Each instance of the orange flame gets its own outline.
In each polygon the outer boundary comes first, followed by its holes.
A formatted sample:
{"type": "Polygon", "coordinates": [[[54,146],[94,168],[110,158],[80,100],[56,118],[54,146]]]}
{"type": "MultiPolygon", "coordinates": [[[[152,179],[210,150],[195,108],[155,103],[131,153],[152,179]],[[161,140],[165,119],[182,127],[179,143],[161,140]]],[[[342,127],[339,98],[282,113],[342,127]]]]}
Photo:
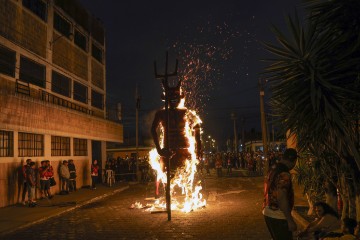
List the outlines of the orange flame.
{"type": "MultiPolygon", "coordinates": [[[[195,149],[196,142],[193,131],[191,127],[201,123],[201,120],[194,110],[188,110],[185,117],[186,121],[185,128],[186,138],[187,136],[190,145],[188,149],[191,155],[191,159],[186,159],[184,166],[180,168],[179,167],[170,183],[170,192],[172,200],[171,207],[172,210],[180,210],[183,212],[188,212],[206,206],[206,201],[201,192],[202,189],[200,181],[195,182],[195,175],[197,170],[196,166],[199,162],[196,156],[195,149]],[[176,189],[180,189],[181,193],[177,193],[176,189]]],[[[160,157],[157,153],[156,149],[152,149],[149,154],[150,156],[149,163],[156,172],[157,174],[157,180],[160,181],[164,184],[167,182],[166,173],[162,171],[160,164],[160,157]]],[[[157,199],[156,206],[162,208],[166,208],[166,203],[163,201],[157,199]]],[[[184,108],[185,101],[183,99],[180,103],[178,108],[184,108]]],[[[161,127],[161,134],[160,138],[162,144],[164,134],[163,133],[163,127],[161,127]]],[[[147,210],[152,211],[153,207],[147,210]]]]}

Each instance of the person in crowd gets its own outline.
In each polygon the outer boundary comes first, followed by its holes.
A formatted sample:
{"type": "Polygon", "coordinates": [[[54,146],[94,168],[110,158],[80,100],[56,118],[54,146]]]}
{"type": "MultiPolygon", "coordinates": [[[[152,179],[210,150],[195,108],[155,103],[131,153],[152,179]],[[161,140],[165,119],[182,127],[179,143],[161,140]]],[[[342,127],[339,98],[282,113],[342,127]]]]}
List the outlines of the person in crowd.
{"type": "Polygon", "coordinates": [[[68,166],[68,161],[66,160],[65,159],[60,167],[60,171],[61,185],[61,191],[69,192],[69,184],[70,174],[68,166]]]}
{"type": "Polygon", "coordinates": [[[49,192],[50,196],[51,194],[51,188],[53,185],[54,187],[56,183],[54,179],[54,170],[50,162],[50,160],[46,160],[46,165],[48,166],[48,170],[47,174],[49,178],[50,187],[49,192]]]}
{"type": "Polygon", "coordinates": [[[76,168],[73,160],[71,158],[68,162],[68,167],[70,175],[69,182],[69,188],[70,192],[75,191],[77,190],[76,185],[76,168]]]}
{"type": "Polygon", "coordinates": [[[324,202],[316,202],[314,205],[314,210],[316,214],[318,217],[306,227],[303,231],[299,233],[298,237],[301,239],[319,239],[319,236],[323,236],[333,231],[335,231],[340,228],[340,222],[338,213],[332,208],[327,204],[324,202]]]}
{"type": "Polygon", "coordinates": [[[29,166],[26,170],[26,177],[28,192],[29,193],[28,198],[28,203],[29,207],[34,207],[36,206],[35,197],[36,178],[35,171],[35,162],[30,162],[29,166]]]}
{"type": "Polygon", "coordinates": [[[285,150],[282,160],[271,168],[265,180],[264,187],[264,198],[263,213],[267,227],[271,235],[273,240],[293,240],[293,232],[297,230],[297,226],[291,214],[292,209],[294,205],[294,192],[291,179],[291,176],[289,172],[295,165],[298,157],[296,149],[290,148],[285,150]]]}
{"type": "Polygon", "coordinates": [[[91,164],[91,171],[92,185],[92,189],[95,190],[96,188],[96,184],[98,179],[99,167],[98,162],[96,159],[93,162],[92,166],[91,164]]]}
{"type": "Polygon", "coordinates": [[[220,153],[219,152],[216,156],[215,165],[217,171],[217,175],[218,177],[222,177],[222,161],[220,153]]]}
{"type": "Polygon", "coordinates": [[[25,201],[26,195],[27,194],[29,195],[30,193],[28,192],[29,190],[27,186],[28,185],[27,183],[27,179],[26,172],[29,167],[30,167],[31,159],[27,159],[26,162],[26,164],[22,167],[21,171],[22,169],[21,175],[22,173],[23,182],[22,199],[22,204],[25,205],[28,203],[25,201]]]}
{"type": "Polygon", "coordinates": [[[49,179],[52,175],[49,169],[49,167],[46,160],[42,160],[44,161],[41,161],[41,166],[38,170],[40,178],[40,182],[41,198],[45,198],[46,197],[50,199],[52,198],[52,196],[50,192],[50,183],[49,179]]]}
{"type": "Polygon", "coordinates": [[[205,170],[206,168],[206,174],[209,175],[210,175],[210,165],[209,167],[210,163],[209,165],[209,158],[208,160],[209,156],[206,156],[204,160],[205,170]]]}
{"type": "Polygon", "coordinates": [[[231,153],[228,153],[227,157],[226,155],[227,163],[227,175],[231,175],[232,173],[232,158],[231,153]]]}

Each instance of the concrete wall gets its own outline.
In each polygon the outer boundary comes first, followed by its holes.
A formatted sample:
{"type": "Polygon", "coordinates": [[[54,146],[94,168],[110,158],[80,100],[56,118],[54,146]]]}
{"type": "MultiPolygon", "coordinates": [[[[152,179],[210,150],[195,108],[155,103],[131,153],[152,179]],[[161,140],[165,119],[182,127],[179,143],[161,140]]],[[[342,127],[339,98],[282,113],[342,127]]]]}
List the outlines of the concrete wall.
{"type": "Polygon", "coordinates": [[[4,36],[11,41],[18,44],[24,48],[25,48],[44,58],[46,57],[47,24],[39,19],[34,17],[31,13],[22,8],[18,2],[7,0],[0,0],[0,24],[0,35],[4,36]]]}
{"type": "Polygon", "coordinates": [[[17,96],[2,94],[0,96],[0,130],[11,130],[29,132],[35,132],[41,134],[46,134],[82,138],[90,138],[94,140],[110,141],[117,142],[122,142],[123,130],[122,125],[99,118],[90,116],[76,111],[21,95],[17,96]]]}

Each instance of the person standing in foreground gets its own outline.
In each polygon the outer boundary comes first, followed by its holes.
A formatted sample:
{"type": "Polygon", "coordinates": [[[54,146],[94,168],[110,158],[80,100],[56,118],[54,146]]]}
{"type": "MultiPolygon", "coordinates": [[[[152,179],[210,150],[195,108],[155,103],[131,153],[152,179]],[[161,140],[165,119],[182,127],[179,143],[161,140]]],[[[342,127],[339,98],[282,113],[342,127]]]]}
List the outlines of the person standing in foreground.
{"type": "Polygon", "coordinates": [[[98,176],[99,167],[97,163],[97,160],[94,160],[92,165],[91,166],[91,171],[92,185],[92,189],[95,190],[96,188],[96,184],[98,176]]]}
{"type": "Polygon", "coordinates": [[[28,195],[29,203],[29,207],[34,207],[36,206],[35,197],[36,175],[35,177],[35,162],[30,162],[29,168],[27,168],[26,173],[27,180],[27,184],[29,196],[28,195]]]}
{"type": "Polygon", "coordinates": [[[291,180],[291,176],[289,172],[295,166],[298,155],[295,149],[291,148],[286,149],[281,160],[271,168],[265,180],[264,189],[264,204],[263,213],[266,224],[273,240],[293,240],[293,233],[298,228],[291,214],[291,211],[294,205],[294,193],[291,180]]]}

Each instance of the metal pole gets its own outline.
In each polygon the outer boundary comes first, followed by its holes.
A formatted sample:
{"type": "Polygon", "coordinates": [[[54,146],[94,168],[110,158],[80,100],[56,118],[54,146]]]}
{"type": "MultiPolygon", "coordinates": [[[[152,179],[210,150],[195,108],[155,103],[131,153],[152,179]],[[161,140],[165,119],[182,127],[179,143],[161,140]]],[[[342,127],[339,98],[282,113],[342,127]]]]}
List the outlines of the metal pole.
{"type": "Polygon", "coordinates": [[[268,151],[267,140],[267,134],[266,119],[264,105],[264,91],[262,82],[259,79],[260,95],[260,103],[261,121],[262,138],[264,153],[264,176],[266,176],[269,168],[269,164],[267,156],[268,151]]]}
{"type": "Polygon", "coordinates": [[[140,99],[138,91],[138,83],[136,86],[135,101],[136,99],[136,173],[137,181],[139,181],[139,164],[138,149],[139,127],[139,123],[138,114],[140,106],[140,99]]]}
{"type": "Polygon", "coordinates": [[[237,135],[236,122],[237,117],[236,116],[234,112],[233,114],[232,112],[231,117],[234,122],[234,153],[237,153],[238,151],[237,135]]]}
{"type": "MultiPolygon", "coordinates": [[[[172,220],[171,219],[171,205],[170,186],[170,157],[168,156],[166,160],[167,166],[167,175],[166,194],[166,205],[168,216],[168,221],[172,220]]],[[[165,131],[165,140],[166,138],[165,145],[165,149],[169,150],[169,139],[168,135],[169,127],[169,106],[168,108],[169,98],[168,93],[165,93],[165,112],[167,117],[166,119],[167,131],[165,131]]],[[[168,52],[166,52],[165,74],[165,83],[167,87],[168,85],[168,78],[167,74],[168,70],[168,52]]]]}
{"type": "MultiPolygon", "coordinates": [[[[168,77],[176,76],[177,74],[178,64],[178,60],[176,60],[176,62],[175,69],[173,73],[168,73],[168,52],[166,52],[165,73],[164,75],[157,74],[156,62],[154,62],[155,77],[158,79],[161,79],[165,90],[165,109],[166,121],[165,126],[166,124],[166,130],[164,134],[165,141],[164,142],[164,148],[169,152],[170,152],[169,145],[169,139],[168,134],[170,120],[169,122],[169,105],[168,107],[169,100],[168,87],[169,89],[168,81],[168,77]]],[[[172,220],[171,219],[171,206],[170,185],[170,156],[166,156],[165,162],[167,170],[167,174],[166,195],[166,205],[168,216],[168,221],[172,220]]]]}

